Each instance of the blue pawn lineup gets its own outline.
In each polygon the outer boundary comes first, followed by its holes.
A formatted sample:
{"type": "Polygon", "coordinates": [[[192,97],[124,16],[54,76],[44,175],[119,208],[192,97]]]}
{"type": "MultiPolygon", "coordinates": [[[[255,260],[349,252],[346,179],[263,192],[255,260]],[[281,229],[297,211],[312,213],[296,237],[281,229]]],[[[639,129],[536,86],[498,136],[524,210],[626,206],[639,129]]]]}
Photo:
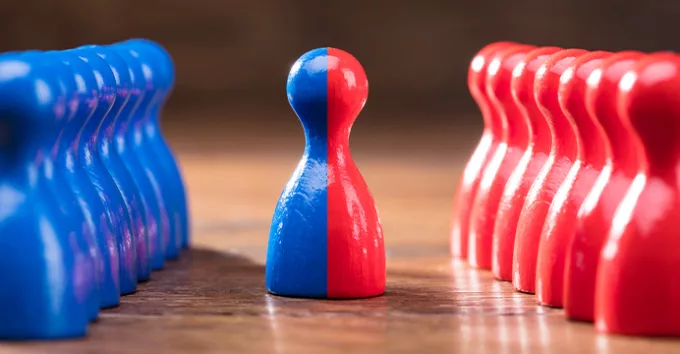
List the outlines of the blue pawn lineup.
{"type": "Polygon", "coordinates": [[[66,50],[13,52],[0,55],[0,339],[20,340],[72,338],[86,335],[89,324],[99,318],[100,309],[119,305],[121,295],[134,293],[139,282],[150,280],[152,271],[163,269],[168,259],[176,259],[189,244],[189,221],[185,190],[179,167],[160,130],[160,115],[174,85],[174,65],[171,57],[163,47],[149,40],[135,39],[109,45],[90,45],[66,50]]]}

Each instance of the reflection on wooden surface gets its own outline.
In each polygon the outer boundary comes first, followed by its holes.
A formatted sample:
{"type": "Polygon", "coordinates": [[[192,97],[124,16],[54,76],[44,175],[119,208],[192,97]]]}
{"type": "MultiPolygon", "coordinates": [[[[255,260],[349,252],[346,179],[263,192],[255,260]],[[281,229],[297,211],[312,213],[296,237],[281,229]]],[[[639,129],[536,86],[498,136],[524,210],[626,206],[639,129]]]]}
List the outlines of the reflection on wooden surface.
{"type": "Polygon", "coordinates": [[[592,325],[565,321],[562,311],[538,306],[534,296],[513,292],[511,284],[495,281],[489,272],[475,270],[448,257],[448,221],[453,190],[465,156],[448,156],[443,149],[439,158],[425,159],[394,154],[359,154],[357,160],[374,194],[384,226],[388,256],[388,288],[385,296],[362,300],[340,301],[299,300],[268,295],[264,288],[264,264],[268,229],[273,207],[299,156],[299,151],[292,149],[276,153],[241,155],[236,153],[180,154],[191,199],[194,233],[194,248],[164,270],[153,274],[153,280],[142,285],[137,293],[124,298],[120,307],[105,311],[86,339],[55,343],[13,343],[0,345],[0,353],[189,353],[209,352],[222,353],[391,353],[398,352],[431,353],[441,352],[462,353],[676,353],[680,352],[680,341],[596,335],[592,325]]]}

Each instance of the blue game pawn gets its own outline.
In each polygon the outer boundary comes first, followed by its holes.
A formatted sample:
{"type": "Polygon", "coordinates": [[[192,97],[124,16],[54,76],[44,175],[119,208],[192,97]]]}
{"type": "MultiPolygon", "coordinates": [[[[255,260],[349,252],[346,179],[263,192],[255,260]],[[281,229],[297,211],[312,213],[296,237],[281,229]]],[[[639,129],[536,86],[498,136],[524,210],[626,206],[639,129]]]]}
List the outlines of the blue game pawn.
{"type": "Polygon", "coordinates": [[[70,67],[75,74],[78,90],[77,94],[78,100],[77,112],[68,124],[64,132],[65,151],[60,155],[64,157],[67,168],[72,174],[77,174],[79,183],[91,185],[82,189],[93,187],[97,198],[88,201],[94,203],[101,203],[110,229],[115,237],[118,250],[118,256],[120,293],[124,295],[135,292],[137,285],[137,263],[136,250],[131,224],[131,219],[118,189],[99,159],[94,159],[97,154],[94,143],[95,132],[99,125],[99,120],[112,107],[115,97],[110,96],[108,101],[101,99],[98,87],[98,82],[92,67],[72,53],[63,52],[59,55],[63,63],[70,67]]]}
{"type": "Polygon", "coordinates": [[[149,235],[147,231],[147,225],[146,211],[136,186],[123,165],[117,164],[115,159],[109,152],[112,141],[114,123],[121,109],[126,103],[127,97],[120,95],[117,76],[112,67],[91,48],[80,47],[71,51],[92,67],[98,79],[99,105],[102,109],[102,114],[95,113],[84,131],[88,136],[85,141],[85,149],[91,148],[93,156],[92,160],[98,171],[107,171],[100,174],[108,181],[113,182],[109,187],[117,189],[119,193],[115,197],[120,196],[127,213],[131,219],[134,240],[136,249],[138,280],[143,281],[150,279],[151,269],[151,263],[149,249],[149,235]],[[109,107],[105,112],[104,107],[109,107]]]}
{"type": "Polygon", "coordinates": [[[174,79],[174,75],[171,58],[155,43],[145,40],[129,40],[121,44],[129,47],[133,52],[137,53],[140,64],[149,70],[143,70],[147,81],[147,94],[151,99],[139,107],[137,119],[133,125],[142,135],[142,140],[149,159],[155,161],[154,167],[161,178],[161,187],[164,194],[168,196],[167,200],[172,231],[166,254],[167,258],[177,258],[182,246],[183,230],[187,224],[186,203],[184,188],[176,161],[163,137],[159,124],[159,114],[171,90],[174,79]]]}
{"type": "Polygon", "coordinates": [[[366,103],[368,95],[368,80],[363,67],[352,55],[339,49],[326,47],[305,52],[291,67],[286,86],[289,102],[303,126],[306,142],[304,152],[294,172],[284,189],[275,208],[270,229],[266,265],[266,286],[269,292],[283,296],[346,299],[365,298],[384,294],[386,280],[384,238],[380,221],[373,197],[350,152],[349,142],[352,125],[366,103]]]}
{"type": "Polygon", "coordinates": [[[115,104],[116,94],[115,79],[109,66],[97,55],[83,50],[73,49],[63,52],[67,55],[71,55],[84,63],[89,71],[82,74],[90,74],[94,79],[92,88],[95,109],[80,130],[79,139],[79,161],[88,174],[89,178],[100,194],[105,195],[109,204],[108,208],[114,212],[119,220],[131,233],[129,239],[124,238],[124,247],[130,247],[136,273],[137,281],[147,281],[150,276],[150,265],[148,258],[143,221],[134,219],[130,213],[130,208],[108,170],[102,161],[97,150],[99,133],[101,125],[115,104]],[[143,250],[142,254],[137,253],[139,249],[143,250]]]}
{"type": "Polygon", "coordinates": [[[128,200],[133,200],[128,204],[133,205],[135,199],[139,201],[139,209],[144,215],[146,230],[149,241],[149,254],[152,270],[158,270],[164,267],[165,260],[161,238],[165,230],[162,230],[158,220],[161,218],[155,198],[152,194],[142,192],[144,185],[134,179],[129,167],[123,159],[117,148],[118,129],[124,125],[118,122],[125,120],[125,116],[129,111],[128,106],[132,106],[136,102],[130,100],[132,87],[132,81],[129,68],[123,59],[110,48],[102,46],[88,46],[87,48],[103,59],[110,67],[116,80],[117,90],[116,103],[104,122],[100,130],[99,143],[99,153],[104,163],[121,190],[128,194],[133,193],[132,197],[128,195],[128,200]]]}
{"type": "Polygon", "coordinates": [[[55,78],[55,88],[59,89],[55,107],[63,107],[65,111],[58,113],[64,116],[54,125],[54,129],[47,136],[51,144],[43,152],[42,176],[40,180],[44,183],[43,188],[52,192],[59,204],[58,212],[62,222],[68,225],[68,231],[72,232],[79,248],[84,252],[80,266],[86,278],[81,279],[83,286],[89,286],[86,302],[89,319],[93,321],[98,318],[100,303],[99,293],[98,289],[103,279],[103,269],[100,264],[101,256],[99,249],[92,233],[78,204],[76,197],[70,188],[62,170],[58,168],[56,163],[59,140],[65,124],[74,112],[70,108],[68,104],[69,94],[75,90],[73,75],[69,75],[64,65],[48,54],[33,51],[24,53],[22,56],[32,61],[46,70],[50,70],[55,78]]]}
{"type": "Polygon", "coordinates": [[[173,230],[169,220],[169,213],[166,201],[166,196],[160,186],[161,177],[153,167],[156,160],[148,160],[146,155],[140,150],[144,141],[142,133],[134,129],[133,124],[138,114],[139,107],[145,105],[149,98],[146,94],[147,81],[144,76],[144,70],[137,59],[136,54],[117,44],[107,47],[122,58],[129,70],[130,84],[131,89],[129,99],[116,122],[116,126],[114,130],[116,150],[127,167],[154,212],[159,223],[159,231],[158,248],[164,259],[167,252],[167,247],[173,230]]]}
{"type": "Polygon", "coordinates": [[[82,273],[82,260],[85,254],[78,246],[66,223],[62,222],[59,207],[60,203],[42,181],[43,154],[53,143],[54,133],[60,120],[64,119],[65,106],[56,103],[61,91],[53,71],[38,62],[16,55],[5,55],[0,57],[0,209],[2,213],[0,220],[0,315],[0,338],[16,340],[80,337],[86,334],[88,318],[85,301],[87,290],[83,286],[82,280],[88,277],[82,273]]]}
{"type": "Polygon", "coordinates": [[[86,103],[79,101],[76,76],[70,66],[63,64],[61,52],[52,51],[44,53],[45,59],[61,66],[65,90],[66,108],[66,119],[62,125],[50,155],[54,165],[54,172],[63,182],[62,188],[72,192],[85,224],[86,230],[82,231],[85,237],[91,236],[94,241],[96,250],[90,250],[91,254],[96,253],[95,266],[100,308],[118,306],[120,297],[120,282],[119,259],[117,243],[106,217],[106,212],[94,187],[90,182],[84,170],[75,167],[76,156],[72,154],[70,147],[74,145],[73,123],[77,120],[78,108],[86,103]]]}
{"type": "Polygon", "coordinates": [[[100,305],[100,301],[98,288],[101,275],[101,270],[98,262],[101,256],[93,235],[88,228],[83,216],[78,207],[73,191],[69,189],[63,175],[60,170],[56,168],[56,153],[61,132],[70,115],[67,98],[69,85],[74,83],[69,78],[64,66],[60,63],[50,59],[50,56],[39,51],[27,51],[22,53],[22,57],[51,72],[52,83],[59,94],[56,98],[55,108],[61,117],[47,136],[48,140],[53,143],[42,152],[43,159],[40,180],[44,189],[50,191],[59,204],[57,211],[60,218],[60,223],[66,226],[65,230],[77,244],[74,246],[79,249],[77,271],[80,284],[84,298],[88,319],[93,322],[98,318],[100,305]]]}
{"type": "Polygon", "coordinates": [[[144,132],[143,121],[149,105],[156,97],[152,91],[154,83],[152,79],[155,71],[148,63],[142,61],[140,53],[130,46],[119,43],[110,47],[122,56],[135,74],[135,82],[140,88],[136,105],[130,116],[127,135],[125,139],[128,145],[128,149],[144,169],[148,179],[153,187],[156,198],[168,217],[168,228],[167,239],[163,240],[163,253],[167,259],[177,258],[179,251],[179,239],[175,236],[179,235],[177,212],[174,204],[172,192],[167,190],[167,178],[158,159],[155,155],[144,132]]]}

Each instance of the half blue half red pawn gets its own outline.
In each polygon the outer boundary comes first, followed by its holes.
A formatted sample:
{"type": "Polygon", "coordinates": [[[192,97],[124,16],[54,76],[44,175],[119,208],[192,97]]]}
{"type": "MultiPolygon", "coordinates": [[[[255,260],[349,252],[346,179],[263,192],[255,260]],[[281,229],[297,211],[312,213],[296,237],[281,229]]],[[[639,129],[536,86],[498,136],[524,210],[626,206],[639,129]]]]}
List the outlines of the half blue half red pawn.
{"type": "Polygon", "coordinates": [[[349,53],[333,48],[319,48],[307,52],[296,61],[289,74],[287,85],[288,100],[304,127],[306,142],[304,154],[281,196],[275,210],[270,231],[266,270],[266,286],[271,293],[286,296],[320,298],[360,298],[381,295],[385,288],[385,255],[382,229],[373,198],[364,179],[351,158],[349,146],[349,134],[353,123],[365,104],[368,96],[368,82],[361,64],[349,53]]]}

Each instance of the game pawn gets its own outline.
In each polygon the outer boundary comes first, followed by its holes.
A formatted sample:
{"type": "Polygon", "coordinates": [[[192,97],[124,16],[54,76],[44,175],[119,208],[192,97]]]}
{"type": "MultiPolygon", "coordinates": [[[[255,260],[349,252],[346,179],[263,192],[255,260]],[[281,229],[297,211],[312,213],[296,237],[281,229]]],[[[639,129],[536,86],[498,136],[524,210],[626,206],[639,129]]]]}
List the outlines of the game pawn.
{"type": "Polygon", "coordinates": [[[595,51],[581,56],[572,62],[566,71],[561,75],[558,90],[558,100],[565,117],[574,128],[576,147],[576,157],[564,181],[555,194],[543,228],[539,245],[536,273],[536,292],[539,303],[547,306],[562,307],[563,299],[564,267],[567,247],[574,235],[578,212],[586,197],[599,178],[607,156],[608,141],[600,125],[587,110],[585,100],[586,79],[593,70],[612,53],[601,51],[595,51]]]}
{"type": "Polygon", "coordinates": [[[471,62],[468,72],[468,86],[470,93],[480,109],[484,123],[484,129],[478,144],[466,165],[460,178],[453,204],[450,248],[453,257],[464,259],[468,257],[469,226],[473,202],[484,170],[490,158],[493,154],[502,137],[502,125],[498,113],[490,103],[486,91],[486,75],[492,57],[502,50],[516,44],[510,42],[495,42],[484,47],[477,53],[471,62]]]}
{"type": "Polygon", "coordinates": [[[169,208],[167,202],[168,197],[163,188],[155,159],[148,160],[153,154],[148,147],[144,146],[145,140],[141,131],[137,127],[140,116],[144,116],[143,112],[152,96],[146,93],[150,84],[144,73],[143,66],[140,62],[138,53],[125,45],[118,43],[107,47],[111,52],[111,56],[115,55],[123,60],[124,64],[128,69],[128,75],[120,77],[127,80],[130,88],[127,102],[122,109],[113,129],[115,153],[120,157],[120,161],[124,164],[152,212],[151,219],[156,221],[156,243],[150,243],[151,250],[153,255],[160,256],[152,260],[157,269],[164,265],[167,258],[167,248],[173,231],[169,219],[169,208]]]}
{"type": "Polygon", "coordinates": [[[129,124],[129,140],[131,144],[130,150],[135,151],[139,159],[148,171],[150,177],[159,190],[157,199],[161,199],[167,210],[169,233],[165,246],[166,259],[174,259],[178,258],[181,248],[189,246],[189,230],[188,209],[185,188],[181,175],[180,168],[162,133],[160,125],[160,116],[165,103],[171,93],[174,83],[174,67],[171,56],[161,47],[153,42],[146,40],[137,39],[114,44],[115,48],[130,58],[133,65],[142,70],[142,76],[138,79],[145,83],[141,99],[129,124]]]}
{"type": "Polygon", "coordinates": [[[564,295],[563,304],[567,318],[585,321],[593,321],[595,282],[595,278],[601,250],[610,228],[615,211],[636,173],[638,168],[638,147],[637,139],[629,127],[623,123],[617,112],[617,87],[620,80],[626,72],[632,68],[644,54],[639,52],[628,51],[615,54],[604,60],[598,68],[591,73],[587,80],[587,87],[585,97],[588,110],[593,117],[598,120],[609,141],[609,151],[600,177],[584,201],[577,218],[576,230],[571,241],[567,246],[564,277],[564,295]]]}
{"type": "Polygon", "coordinates": [[[603,247],[597,273],[595,300],[595,323],[598,331],[618,334],[680,336],[680,252],[680,239],[677,231],[680,227],[680,193],[678,188],[680,159],[680,57],[673,53],[658,53],[644,57],[619,82],[618,111],[625,124],[632,127],[643,147],[637,151],[642,155],[638,171],[614,216],[608,239],[603,247]]]}
{"type": "MultiPolygon", "coordinates": [[[[99,131],[97,150],[104,165],[120,190],[124,200],[129,207],[134,224],[140,234],[146,234],[146,242],[138,243],[137,251],[138,255],[146,248],[151,270],[157,270],[164,268],[165,256],[162,247],[162,239],[163,231],[159,224],[155,211],[152,207],[154,204],[150,202],[140,186],[134,178],[132,172],[119,152],[117,142],[118,133],[115,128],[120,126],[117,120],[124,120],[127,106],[136,102],[136,100],[131,100],[131,80],[130,69],[121,57],[119,56],[108,46],[88,45],[79,49],[85,52],[89,51],[90,55],[95,55],[102,59],[111,69],[115,81],[108,85],[116,88],[114,104],[102,122],[99,131]]],[[[90,59],[93,63],[97,59],[90,59]]]]}
{"type": "Polygon", "coordinates": [[[492,248],[493,234],[496,217],[503,191],[510,177],[524,153],[529,143],[529,128],[511,94],[511,83],[513,70],[533,47],[524,45],[514,45],[496,53],[488,67],[486,78],[486,91],[490,104],[495,108],[502,127],[502,134],[500,142],[483,170],[477,191],[473,201],[471,215],[469,222],[468,259],[470,265],[477,268],[490,270],[492,266],[492,248]]]}
{"type": "Polygon", "coordinates": [[[139,197],[135,186],[128,181],[123,182],[121,170],[108,163],[110,156],[102,146],[109,143],[110,128],[122,102],[116,99],[119,89],[112,67],[98,55],[94,52],[93,48],[82,47],[66,51],[76,56],[87,64],[96,78],[97,107],[82,128],[80,141],[82,156],[81,160],[95,185],[104,188],[104,192],[114,205],[123,209],[121,215],[131,228],[134,252],[136,256],[136,266],[138,281],[150,280],[151,262],[149,258],[149,250],[148,225],[145,213],[141,210],[139,197]]]}
{"type": "Polygon", "coordinates": [[[383,294],[385,289],[385,254],[382,228],[376,207],[368,187],[350,155],[349,136],[352,124],[366,103],[368,92],[368,82],[361,64],[349,53],[333,48],[318,48],[305,53],[292,66],[287,83],[288,100],[301,122],[305,132],[306,144],[303,156],[280,197],[274,213],[270,231],[266,267],[266,288],[273,294],[294,297],[342,299],[371,297],[383,294]]]}
{"type": "Polygon", "coordinates": [[[492,244],[492,269],[494,276],[500,280],[512,281],[512,265],[516,231],[521,211],[527,195],[532,185],[548,158],[552,140],[548,123],[536,104],[533,86],[535,75],[538,69],[548,57],[561,49],[557,47],[540,47],[526,54],[522,61],[513,69],[511,84],[511,90],[512,96],[529,128],[529,140],[527,148],[508,180],[498,207],[494,228],[492,244]]]}
{"type": "Polygon", "coordinates": [[[65,102],[59,103],[57,98],[63,95],[63,87],[58,82],[55,68],[42,65],[34,58],[14,54],[0,56],[0,209],[2,213],[0,220],[0,311],[0,338],[18,340],[80,337],[86,333],[88,317],[87,297],[92,288],[83,262],[87,256],[86,251],[79,247],[73,223],[60,212],[60,201],[50,188],[49,175],[41,172],[44,161],[43,156],[54,144],[55,133],[65,117],[65,102]]]}
{"type": "Polygon", "coordinates": [[[534,293],[536,286],[536,269],[541,233],[553,199],[559,187],[567,177],[568,172],[577,156],[576,134],[570,122],[564,114],[558,102],[558,86],[561,75],[575,59],[588,52],[577,49],[566,49],[558,52],[550,56],[537,71],[534,83],[534,93],[536,101],[550,128],[552,140],[551,150],[547,160],[532,186],[526,198],[519,218],[513,257],[513,285],[516,290],[528,293],[534,293]]]}
{"type": "Polygon", "coordinates": [[[79,118],[87,113],[88,101],[80,99],[84,86],[78,84],[79,75],[71,67],[63,62],[63,53],[59,51],[50,51],[43,54],[50,59],[46,59],[62,65],[64,73],[69,77],[62,82],[66,86],[67,116],[58,134],[56,145],[50,153],[54,162],[55,177],[65,179],[63,188],[73,192],[88,229],[85,231],[93,236],[97,249],[96,269],[98,273],[98,288],[100,295],[100,307],[104,308],[118,306],[120,299],[121,290],[120,283],[120,275],[119,254],[116,237],[108,217],[109,213],[100,198],[95,186],[90,182],[86,171],[78,167],[77,160],[77,135],[79,131],[79,118]]]}
{"type": "Polygon", "coordinates": [[[101,160],[94,147],[94,132],[100,127],[97,119],[109,110],[103,107],[114,103],[99,99],[100,93],[97,88],[103,81],[97,80],[92,67],[71,52],[58,52],[57,56],[72,72],[77,83],[73,108],[75,112],[64,128],[62,138],[63,144],[60,144],[60,165],[65,167],[71,181],[71,186],[77,188],[76,194],[88,200],[94,216],[109,223],[105,229],[101,223],[98,232],[98,237],[104,249],[110,248],[109,233],[113,234],[118,252],[119,282],[115,286],[119,288],[121,295],[131,294],[137,290],[137,258],[130,218],[119,191],[105,168],[100,164],[101,160]],[[98,105],[98,101],[104,104],[98,105]]]}
{"type": "MultiPolygon", "coordinates": [[[[157,100],[150,108],[150,117],[145,123],[144,131],[169,181],[167,182],[173,190],[171,194],[176,216],[173,220],[179,230],[177,232],[179,239],[175,241],[175,245],[178,240],[181,248],[189,248],[191,239],[190,208],[186,194],[186,190],[179,162],[172,151],[161,130],[161,120],[164,108],[173,91],[175,83],[175,68],[173,58],[165,48],[156,42],[144,39],[135,39],[124,42],[140,48],[140,52],[148,51],[156,60],[158,71],[156,75],[158,79],[157,100]]],[[[179,250],[174,250],[172,245],[168,249],[168,256],[172,257],[179,254],[179,250]]]]}
{"type": "MultiPolygon", "coordinates": [[[[45,189],[51,192],[52,196],[59,202],[56,211],[63,222],[69,225],[68,229],[71,236],[85,252],[82,257],[81,270],[92,275],[87,277],[92,281],[90,294],[87,298],[86,304],[90,321],[95,321],[98,317],[101,301],[100,289],[103,285],[105,275],[102,260],[102,252],[96,241],[96,233],[87,222],[83,212],[80,208],[75,192],[70,187],[69,182],[63,170],[58,162],[58,154],[59,146],[65,124],[74,114],[73,105],[69,100],[75,89],[75,82],[73,74],[67,67],[57,60],[49,53],[33,51],[27,51],[22,55],[26,60],[30,60],[35,64],[39,64],[54,75],[56,87],[60,88],[56,97],[55,108],[59,110],[61,117],[46,136],[49,143],[41,153],[42,167],[41,175],[45,177],[40,179],[45,189]]],[[[82,283],[89,284],[89,280],[82,283]]]]}

